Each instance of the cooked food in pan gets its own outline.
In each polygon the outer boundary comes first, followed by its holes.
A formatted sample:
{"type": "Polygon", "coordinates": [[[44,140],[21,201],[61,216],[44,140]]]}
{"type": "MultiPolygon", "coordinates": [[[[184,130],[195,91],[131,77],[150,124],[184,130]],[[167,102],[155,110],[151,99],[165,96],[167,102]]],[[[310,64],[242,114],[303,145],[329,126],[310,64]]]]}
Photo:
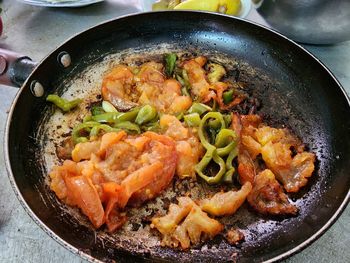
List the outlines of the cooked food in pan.
{"type": "MultiPolygon", "coordinates": [[[[252,97],[245,89],[246,84],[235,81],[225,67],[202,56],[191,57],[184,55],[166,54],[163,61],[153,60],[144,63],[120,64],[110,69],[104,76],[101,85],[101,99],[92,104],[88,114],[75,125],[70,135],[56,151],[63,162],[50,170],[50,187],[61,201],[70,206],[78,206],[96,229],[106,227],[110,233],[119,230],[128,219],[128,208],[138,207],[155,198],[162,198],[162,193],[172,185],[172,180],[196,182],[195,187],[199,184],[208,184],[213,194],[200,198],[194,197],[185,192],[177,196],[164,213],[155,214],[148,222],[155,235],[159,235],[163,246],[186,248],[197,245],[220,234],[224,235],[230,243],[235,244],[245,238],[241,231],[225,224],[222,218],[231,216],[246,202],[257,213],[269,216],[293,216],[298,214],[298,207],[290,201],[287,194],[297,192],[306,185],[315,168],[315,154],[307,151],[301,140],[288,128],[270,126],[259,113],[259,105],[264,102],[252,97]]],[[[64,111],[79,110],[80,100],[69,101],[51,95],[47,98],[64,111]]]]}

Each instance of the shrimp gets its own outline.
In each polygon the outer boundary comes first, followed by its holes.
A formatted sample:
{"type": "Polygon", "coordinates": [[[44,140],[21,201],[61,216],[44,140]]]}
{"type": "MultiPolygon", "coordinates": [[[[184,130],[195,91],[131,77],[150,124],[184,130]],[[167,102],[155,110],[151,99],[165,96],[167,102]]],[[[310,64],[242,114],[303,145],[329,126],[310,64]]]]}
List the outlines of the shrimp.
{"type": "Polygon", "coordinates": [[[104,77],[102,85],[102,93],[103,99],[109,101],[119,110],[126,111],[138,105],[144,105],[148,104],[152,105],[160,112],[175,114],[185,111],[192,105],[192,100],[190,97],[181,95],[181,85],[176,79],[166,79],[166,78],[163,72],[163,66],[161,63],[151,62],[147,62],[140,66],[137,73],[135,75],[130,67],[123,65],[119,65],[114,68],[104,77]]]}
{"type": "Polygon", "coordinates": [[[292,214],[292,215],[296,214],[298,210],[297,207],[290,203],[287,196],[283,191],[283,189],[276,179],[274,175],[270,170],[266,169],[257,175],[255,179],[253,188],[247,199],[250,205],[258,212],[262,214],[281,215],[292,214]]]}
{"type": "Polygon", "coordinates": [[[111,103],[119,110],[123,111],[127,111],[133,108],[138,105],[135,101],[138,97],[138,93],[134,88],[134,84],[135,82],[133,73],[129,67],[124,65],[119,65],[114,68],[107,74],[104,76],[101,90],[103,99],[111,103]]]}
{"type": "Polygon", "coordinates": [[[183,67],[186,71],[188,75],[190,84],[191,84],[191,91],[195,97],[197,97],[202,101],[207,97],[210,92],[210,87],[211,87],[207,79],[205,70],[203,68],[206,62],[206,58],[204,57],[197,57],[197,58],[189,60],[184,63],[183,67]]]}

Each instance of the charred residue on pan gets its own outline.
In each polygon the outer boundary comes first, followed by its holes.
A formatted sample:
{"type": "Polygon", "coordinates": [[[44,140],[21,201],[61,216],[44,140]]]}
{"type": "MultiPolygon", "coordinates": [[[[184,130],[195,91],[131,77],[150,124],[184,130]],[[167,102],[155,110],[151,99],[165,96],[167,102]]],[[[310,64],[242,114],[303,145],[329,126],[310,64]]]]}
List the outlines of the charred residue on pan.
{"type": "MultiPolygon", "coordinates": [[[[308,210],[315,205],[315,198],[319,193],[319,184],[313,180],[297,200],[293,198],[301,212],[296,218],[264,218],[248,209],[246,203],[234,216],[219,218],[228,227],[237,227],[245,233],[245,242],[236,247],[229,245],[222,236],[187,251],[182,251],[177,249],[161,248],[158,234],[150,229],[149,222],[153,216],[165,214],[170,203],[175,201],[177,196],[188,195],[195,199],[210,195],[217,191],[207,185],[200,180],[196,182],[185,180],[181,182],[177,179],[158,197],[139,208],[130,208],[128,212],[129,220],[120,230],[113,234],[107,233],[104,228],[95,231],[89,222],[77,209],[66,206],[57,199],[47,186],[49,182],[47,173],[53,165],[61,163],[56,154],[56,146],[61,143],[63,139],[62,135],[68,135],[75,124],[80,121],[87,112],[91,104],[99,100],[100,88],[102,77],[110,68],[120,63],[129,64],[144,62],[151,60],[162,61],[161,55],[170,51],[190,57],[199,54],[207,56],[210,60],[223,64],[229,71],[228,77],[246,83],[247,91],[254,97],[259,99],[259,103],[253,101],[249,102],[258,104],[260,114],[264,115],[268,121],[278,125],[287,125],[301,138],[310,131],[299,117],[299,112],[282,93],[278,92],[281,83],[263,73],[263,69],[254,68],[247,63],[218,52],[205,50],[177,47],[165,44],[156,49],[152,47],[137,50],[131,49],[97,59],[92,55],[90,67],[74,67],[54,83],[61,95],[68,99],[80,97],[85,99],[77,110],[63,114],[57,109],[54,113],[48,108],[36,137],[42,147],[38,154],[42,160],[42,181],[45,185],[45,199],[60,215],[62,220],[72,224],[78,228],[95,233],[96,236],[89,252],[93,255],[100,249],[108,251],[110,258],[116,257],[117,251],[126,250],[133,254],[137,254],[152,258],[169,260],[174,257],[184,262],[195,261],[236,261],[244,251],[260,248],[275,237],[282,234],[291,227],[299,224],[307,214],[308,210]]],[[[317,149],[317,141],[310,132],[304,141],[309,142],[312,150],[317,149]]],[[[88,58],[84,58],[85,64],[89,64],[88,58]]]]}

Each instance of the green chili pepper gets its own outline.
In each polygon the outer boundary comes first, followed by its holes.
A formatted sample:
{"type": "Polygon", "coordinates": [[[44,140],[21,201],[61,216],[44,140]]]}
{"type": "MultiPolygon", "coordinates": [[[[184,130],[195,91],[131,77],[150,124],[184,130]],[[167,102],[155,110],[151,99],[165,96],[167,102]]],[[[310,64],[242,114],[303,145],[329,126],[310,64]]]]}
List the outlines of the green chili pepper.
{"type": "Polygon", "coordinates": [[[238,147],[235,147],[230,153],[226,160],[226,167],[228,170],[234,168],[232,164],[232,162],[238,155],[238,147]]]}
{"type": "Polygon", "coordinates": [[[212,119],[208,121],[208,126],[209,128],[215,130],[213,131],[218,130],[222,127],[222,125],[219,119],[212,119]]]}
{"type": "Polygon", "coordinates": [[[236,137],[235,133],[233,130],[227,129],[221,129],[218,133],[215,140],[215,144],[214,144],[217,148],[221,148],[224,147],[232,142],[236,137]]]}
{"type": "Polygon", "coordinates": [[[220,81],[220,80],[226,73],[226,72],[225,68],[221,65],[214,63],[208,63],[209,71],[210,71],[207,76],[210,83],[214,83],[220,81]]]}
{"type": "Polygon", "coordinates": [[[185,86],[185,82],[184,79],[179,75],[181,74],[175,74],[175,78],[179,81],[182,86],[185,86]]]}
{"type": "Polygon", "coordinates": [[[138,134],[142,133],[141,132],[141,131],[138,125],[135,124],[128,121],[124,121],[126,122],[121,122],[114,125],[114,128],[117,128],[125,130],[131,132],[136,132],[138,134]]]}
{"type": "Polygon", "coordinates": [[[118,111],[111,103],[107,101],[103,101],[102,103],[102,107],[104,111],[108,113],[109,112],[118,112],[118,111]]]}
{"type": "Polygon", "coordinates": [[[158,121],[156,122],[151,122],[146,124],[142,126],[141,127],[142,131],[148,131],[159,132],[160,130],[160,125],[158,121]]]}
{"type": "Polygon", "coordinates": [[[232,119],[231,115],[229,114],[223,114],[224,122],[225,120],[226,127],[229,127],[231,125],[232,119]]]}
{"type": "Polygon", "coordinates": [[[184,116],[184,119],[186,123],[189,127],[198,127],[200,125],[200,121],[201,121],[200,117],[198,113],[190,113],[192,114],[188,114],[184,116]]]}
{"type": "Polygon", "coordinates": [[[58,96],[58,95],[51,94],[47,96],[46,101],[52,102],[53,103],[59,108],[63,111],[66,112],[70,111],[82,102],[82,99],[75,99],[71,101],[69,101],[58,96]]]}
{"type": "Polygon", "coordinates": [[[223,95],[222,96],[224,104],[226,104],[226,105],[233,101],[233,93],[234,93],[233,89],[230,89],[230,90],[223,92],[223,95]]]}
{"type": "Polygon", "coordinates": [[[223,159],[217,155],[215,146],[210,145],[209,149],[208,147],[206,153],[199,163],[195,166],[195,170],[199,176],[205,180],[208,184],[212,184],[219,183],[221,179],[225,172],[225,163],[223,159]],[[220,168],[218,173],[214,176],[213,177],[205,175],[203,172],[212,159],[218,164],[220,168]]]}
{"type": "Polygon", "coordinates": [[[191,87],[191,86],[187,72],[184,68],[182,71],[182,76],[184,81],[185,87],[187,87],[189,90],[191,87]]]}
{"type": "Polygon", "coordinates": [[[166,54],[164,58],[165,62],[165,72],[168,77],[171,77],[174,71],[175,66],[177,58],[176,54],[172,53],[168,53],[170,54],[166,54]]]}
{"type": "Polygon", "coordinates": [[[225,123],[222,114],[218,112],[208,112],[202,119],[199,126],[198,134],[202,145],[206,148],[207,152],[206,153],[199,163],[195,166],[195,170],[199,176],[203,178],[206,182],[210,184],[219,183],[226,170],[225,163],[223,159],[218,155],[216,147],[208,142],[205,135],[205,127],[207,120],[212,119],[218,119],[220,122],[223,128],[225,128],[225,123]],[[204,174],[203,171],[205,169],[212,159],[220,166],[219,172],[215,176],[211,177],[204,174]]]}
{"type": "Polygon", "coordinates": [[[236,147],[237,143],[237,138],[236,134],[233,130],[229,129],[221,129],[217,135],[215,141],[215,146],[217,147],[217,151],[218,155],[222,157],[225,156],[229,155],[232,150],[236,147]]]}
{"type": "Polygon", "coordinates": [[[151,121],[157,116],[157,112],[155,108],[150,105],[144,105],[139,111],[135,120],[135,123],[139,124],[137,125],[141,125],[143,124],[151,121]]]}
{"type": "Polygon", "coordinates": [[[84,124],[85,122],[92,121],[92,116],[90,115],[86,115],[83,119],[84,124]]]}
{"type": "Polygon", "coordinates": [[[176,117],[177,119],[181,121],[184,117],[184,113],[182,112],[176,115],[176,117]]]}
{"type": "Polygon", "coordinates": [[[73,128],[72,135],[73,143],[76,144],[80,142],[88,140],[86,136],[87,136],[87,132],[89,134],[94,126],[96,126],[100,125],[100,123],[92,121],[87,122],[78,124],[73,128]],[[86,139],[83,139],[84,138],[86,139]]]}
{"type": "Polygon", "coordinates": [[[92,115],[92,120],[95,121],[102,123],[110,123],[110,124],[122,122],[127,121],[135,121],[140,109],[139,108],[135,108],[127,112],[109,112],[93,116],[92,115]]]}
{"type": "Polygon", "coordinates": [[[100,124],[98,125],[97,125],[93,127],[92,128],[90,132],[90,137],[97,136],[98,136],[101,130],[102,130],[106,133],[116,131],[120,131],[120,129],[116,129],[108,125],[104,124],[100,124]]]}
{"type": "Polygon", "coordinates": [[[208,142],[204,133],[207,120],[212,119],[218,119],[220,122],[222,128],[225,128],[225,123],[222,114],[218,112],[208,112],[202,119],[200,123],[199,128],[198,134],[202,144],[206,148],[211,144],[208,142]]]}
{"type": "Polygon", "coordinates": [[[227,116],[223,116],[220,112],[210,112],[205,114],[200,122],[198,133],[201,143],[207,151],[202,159],[195,167],[196,173],[210,184],[222,182],[232,182],[235,169],[232,164],[233,160],[238,154],[237,142],[238,142],[236,133],[230,129],[226,129],[226,123],[231,122],[231,119],[227,120],[227,116]],[[215,176],[211,177],[204,174],[203,171],[211,161],[212,160],[220,166],[219,172],[215,176]],[[221,157],[228,156],[225,162],[221,157]],[[211,144],[208,138],[210,138],[213,143],[211,144]]]}
{"type": "Polygon", "coordinates": [[[223,177],[222,181],[227,183],[231,183],[233,180],[233,175],[235,171],[235,169],[232,164],[233,160],[237,157],[238,153],[238,147],[235,147],[230,153],[227,158],[226,161],[226,168],[227,170],[223,177]]]}
{"type": "Polygon", "coordinates": [[[122,113],[108,112],[110,113],[105,113],[93,116],[92,115],[92,120],[101,123],[110,123],[112,124],[118,121],[118,116],[122,113]]]}
{"type": "Polygon", "coordinates": [[[105,113],[106,113],[101,106],[94,105],[93,107],[92,105],[91,112],[91,113],[93,116],[98,115],[105,113]]]}
{"type": "Polygon", "coordinates": [[[123,122],[123,121],[127,121],[134,122],[140,110],[140,108],[136,107],[138,108],[135,108],[127,112],[121,113],[116,117],[118,121],[123,122]]]}
{"type": "Polygon", "coordinates": [[[90,140],[86,137],[78,137],[76,140],[75,144],[87,142],[90,140]]]}
{"type": "Polygon", "coordinates": [[[181,76],[179,75],[182,74],[183,76],[183,73],[176,74],[175,76],[176,78],[180,83],[182,87],[181,90],[182,95],[185,96],[190,96],[188,97],[192,96],[190,94],[190,84],[188,80],[187,72],[185,71],[181,71],[184,72],[185,72],[186,80],[181,76]]]}
{"type": "Polygon", "coordinates": [[[204,114],[204,113],[212,111],[212,108],[204,104],[195,102],[195,104],[194,102],[190,108],[189,108],[188,112],[189,114],[194,113],[198,113],[200,115],[204,114]]]}
{"type": "Polygon", "coordinates": [[[181,93],[183,96],[187,96],[190,97],[190,94],[187,87],[185,86],[184,85],[181,89],[181,93]]]}

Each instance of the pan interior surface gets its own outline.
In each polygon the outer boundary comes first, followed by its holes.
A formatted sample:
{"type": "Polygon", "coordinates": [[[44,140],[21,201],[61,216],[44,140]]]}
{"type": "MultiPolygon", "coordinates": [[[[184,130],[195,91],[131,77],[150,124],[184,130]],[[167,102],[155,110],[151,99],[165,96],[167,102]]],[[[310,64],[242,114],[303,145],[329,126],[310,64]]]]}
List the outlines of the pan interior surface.
{"type": "Polygon", "coordinates": [[[89,259],[127,261],[133,262],[144,259],[157,260],[205,261],[209,262],[220,261],[259,262],[288,256],[293,249],[301,244],[306,245],[339,210],[349,195],[350,178],[348,174],[350,167],[350,140],[343,140],[349,136],[350,116],[349,102],[337,82],[320,63],[295,44],[273,32],[242,20],[212,14],[195,12],[148,13],[125,17],[102,24],[78,35],[64,44],[46,58],[34,72],[18,94],[8,127],[8,157],[13,182],[26,209],[47,232],[69,248],[89,259]],[[297,194],[289,196],[301,211],[297,216],[289,218],[271,218],[259,216],[244,205],[234,216],[220,219],[228,226],[240,228],[247,238],[240,246],[231,246],[221,237],[187,251],[174,250],[160,247],[159,237],[149,229],[148,219],[157,212],[165,212],[164,207],[185,189],[198,195],[210,191],[199,182],[195,184],[174,182],[160,197],[138,209],[131,209],[128,223],[119,231],[111,235],[102,230],[95,231],[79,212],[60,203],[48,186],[48,172],[54,164],[59,163],[54,149],[61,138],[86,111],[86,106],[97,99],[103,74],[114,65],[120,63],[128,63],[133,59],[159,59],[161,55],[171,51],[205,55],[212,60],[222,63],[242,81],[248,84],[249,91],[262,102],[261,112],[272,125],[286,125],[317,155],[316,171],[306,187],[297,194]],[[34,80],[38,81],[45,87],[45,94],[56,93],[67,98],[85,98],[81,110],[62,115],[45,102],[45,96],[37,99],[31,94],[29,84],[34,80]],[[72,64],[65,69],[58,63],[57,57],[63,50],[71,56],[72,64]]]}

